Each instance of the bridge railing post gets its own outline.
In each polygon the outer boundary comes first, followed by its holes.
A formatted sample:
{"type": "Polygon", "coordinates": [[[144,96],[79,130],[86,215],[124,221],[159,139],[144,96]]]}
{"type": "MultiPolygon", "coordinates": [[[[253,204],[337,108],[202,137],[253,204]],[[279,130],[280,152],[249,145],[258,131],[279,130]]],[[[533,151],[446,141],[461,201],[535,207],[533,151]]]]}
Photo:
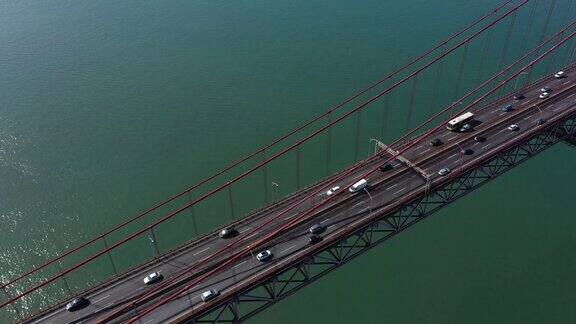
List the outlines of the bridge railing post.
{"type": "MultiPolygon", "coordinates": [[[[62,277],[62,281],[64,284],[65,289],[67,292],[69,297],[70,296],[72,295],[72,291],[68,282],[65,275],[63,276],[62,277]]],[[[63,267],[61,262],[59,259],[58,264],[61,273],[63,271],[63,267]]]]}
{"type": "MultiPolygon", "coordinates": [[[[232,185],[230,184],[229,183],[227,187],[229,204],[230,214],[230,215],[233,221],[234,220],[236,219],[234,210],[234,206],[232,189],[232,185]]],[[[266,203],[268,203],[268,196],[266,193],[266,203]]],[[[267,184],[265,184],[265,191],[267,191],[267,184]]],[[[266,177],[265,177],[266,179],[268,178],[266,177]]]]}

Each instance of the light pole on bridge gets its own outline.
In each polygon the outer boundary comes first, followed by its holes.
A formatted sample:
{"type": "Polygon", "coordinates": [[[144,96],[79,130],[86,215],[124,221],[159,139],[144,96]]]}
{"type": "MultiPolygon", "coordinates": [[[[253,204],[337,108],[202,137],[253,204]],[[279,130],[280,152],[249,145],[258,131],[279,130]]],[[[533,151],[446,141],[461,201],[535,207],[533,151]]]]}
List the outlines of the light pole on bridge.
{"type": "Polygon", "coordinates": [[[153,255],[153,258],[155,259],[160,255],[159,250],[155,239],[155,235],[153,229],[154,228],[150,228],[150,233],[148,237],[150,241],[152,251],[153,255]]]}
{"type": "Polygon", "coordinates": [[[368,195],[370,199],[369,213],[369,217],[371,215],[373,206],[373,200],[371,195],[367,189],[368,188],[364,188],[364,190],[368,195]]]}
{"type": "Polygon", "coordinates": [[[273,181],[272,183],[271,181],[272,189],[272,200],[275,201],[276,201],[277,197],[275,193],[277,191],[273,188],[279,188],[279,184],[273,181]]]}

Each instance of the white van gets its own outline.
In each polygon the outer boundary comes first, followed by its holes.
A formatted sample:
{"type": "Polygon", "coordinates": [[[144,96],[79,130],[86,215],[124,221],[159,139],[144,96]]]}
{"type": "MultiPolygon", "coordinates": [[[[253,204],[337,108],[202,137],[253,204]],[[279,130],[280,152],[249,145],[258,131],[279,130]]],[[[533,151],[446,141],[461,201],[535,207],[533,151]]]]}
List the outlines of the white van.
{"type": "Polygon", "coordinates": [[[350,192],[354,193],[359,191],[367,187],[368,183],[366,179],[361,179],[361,180],[352,185],[349,189],[350,192]]]}

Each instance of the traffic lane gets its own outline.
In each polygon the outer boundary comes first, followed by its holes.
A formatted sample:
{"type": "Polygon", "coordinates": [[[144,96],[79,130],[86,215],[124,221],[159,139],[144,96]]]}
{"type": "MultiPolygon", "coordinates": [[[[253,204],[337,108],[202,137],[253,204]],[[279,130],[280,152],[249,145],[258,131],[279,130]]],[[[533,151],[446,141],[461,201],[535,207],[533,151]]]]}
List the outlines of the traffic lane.
{"type": "MultiPolygon", "coordinates": [[[[469,155],[457,154],[457,151],[451,151],[452,155],[447,159],[443,160],[444,164],[439,164],[440,159],[434,159],[430,164],[422,167],[437,176],[436,171],[443,167],[453,167],[472,159],[477,158],[488,151],[524,133],[532,130],[536,127],[545,127],[546,124],[539,126],[538,121],[540,118],[540,111],[535,109],[525,112],[527,115],[522,115],[513,122],[519,126],[518,131],[512,131],[508,130],[508,125],[502,125],[489,131],[485,135],[489,143],[476,143],[469,140],[467,145],[462,145],[465,147],[476,147],[477,149],[473,154],[469,155]]],[[[570,106],[576,102],[576,94],[572,94],[561,101],[550,106],[543,107],[542,111],[553,110],[557,112],[568,109],[574,109],[570,106]]]]}
{"type": "MultiPolygon", "coordinates": [[[[205,242],[206,248],[198,247],[194,250],[189,250],[174,258],[166,260],[159,264],[134,275],[131,279],[119,283],[88,297],[92,301],[99,301],[92,303],[87,307],[72,314],[65,313],[69,317],[73,315],[75,318],[79,316],[84,317],[94,313],[98,312],[114,303],[114,301],[107,301],[105,305],[98,303],[101,299],[116,299],[116,303],[127,298],[135,297],[135,293],[140,293],[142,289],[148,288],[140,282],[146,275],[154,271],[158,271],[168,278],[173,274],[177,273],[184,269],[190,262],[198,261],[202,254],[205,254],[215,250],[219,250],[225,247],[230,241],[221,240],[217,235],[214,235],[211,240],[205,242]],[[137,283],[137,288],[129,289],[127,286],[135,279],[137,283]],[[109,289],[116,289],[117,291],[110,292],[109,289]]],[[[243,225],[241,231],[246,231],[260,225],[266,221],[271,217],[277,216],[277,214],[268,215],[247,226],[243,225]]],[[[279,210],[286,206],[278,205],[279,210]]],[[[355,173],[363,172],[362,168],[355,173]]],[[[296,196],[293,200],[300,198],[296,196]]],[[[58,314],[52,314],[52,317],[58,314]]],[[[42,320],[47,317],[43,317],[42,320]]]]}
{"type": "Polygon", "coordinates": [[[353,194],[349,201],[330,210],[317,213],[311,218],[295,227],[288,232],[288,236],[278,239],[278,241],[289,240],[293,237],[294,233],[303,230],[308,230],[313,224],[324,224],[329,225],[343,217],[376,208],[386,203],[394,197],[403,195],[404,191],[425,183],[416,173],[410,172],[406,172],[393,179],[385,178],[381,175],[383,179],[371,178],[369,182],[373,184],[368,190],[369,195],[363,191],[353,194]]]}
{"type": "MultiPolygon", "coordinates": [[[[526,107],[543,101],[538,97],[541,93],[540,89],[544,86],[550,86],[553,92],[557,91],[561,91],[572,83],[574,79],[568,76],[560,79],[557,79],[552,76],[551,77],[536,84],[524,92],[525,98],[520,100],[516,100],[511,97],[509,100],[502,102],[495,102],[474,111],[475,115],[475,119],[483,119],[487,117],[489,122],[494,117],[498,118],[508,113],[502,112],[501,108],[511,103],[517,110],[519,106],[522,110],[526,107]]],[[[432,147],[429,143],[432,139],[437,138],[441,139],[445,144],[455,139],[459,133],[447,131],[446,129],[441,129],[435,132],[434,132],[421,141],[424,143],[415,148],[412,154],[422,154],[428,152],[432,147]]]]}
{"type": "MultiPolygon", "coordinates": [[[[223,272],[215,277],[220,281],[203,286],[195,287],[191,290],[192,294],[198,295],[203,291],[209,289],[207,286],[218,287],[222,290],[231,283],[233,277],[233,284],[238,280],[236,271],[243,272],[243,276],[250,275],[250,272],[244,271],[246,268],[253,269],[257,272],[259,267],[260,268],[267,265],[259,264],[258,261],[248,259],[243,259],[227,271],[229,272],[223,272]],[[235,270],[242,266],[245,268],[235,271],[235,270]],[[228,278],[228,281],[221,279],[223,278],[228,278]],[[254,266],[254,262],[256,262],[256,266],[254,266]],[[247,262],[252,262],[251,264],[247,262]]],[[[268,248],[275,254],[275,261],[269,263],[271,266],[285,255],[292,253],[292,251],[296,251],[301,248],[308,246],[308,236],[309,238],[308,228],[304,228],[298,235],[290,240],[285,241],[268,248]]],[[[350,216],[349,210],[346,210],[337,214],[350,219],[355,219],[358,214],[354,214],[354,216],[350,216]]],[[[363,195],[364,204],[368,202],[367,195],[363,195]]],[[[174,310],[169,310],[172,315],[174,310]]],[[[335,217],[336,219],[340,217],[335,217]]]]}
{"type": "Polygon", "coordinates": [[[212,247],[224,244],[216,233],[194,247],[179,253],[169,258],[133,274],[122,281],[109,285],[104,286],[92,294],[88,295],[91,304],[85,308],[72,313],[70,313],[63,308],[56,309],[54,312],[41,317],[33,322],[40,322],[49,319],[53,320],[56,315],[63,320],[72,320],[88,316],[127,298],[133,297],[147,288],[142,281],[145,276],[154,271],[158,271],[166,277],[182,269],[182,265],[195,259],[197,255],[208,252],[212,247]]]}
{"type": "MultiPolygon", "coordinates": [[[[194,254],[195,255],[199,253],[200,252],[203,252],[207,250],[209,248],[205,248],[204,250],[199,251],[199,252],[194,254]]],[[[361,172],[364,170],[359,170],[361,171],[357,171],[357,172],[361,172]]],[[[311,204],[315,203],[311,201],[310,201],[311,204]]],[[[272,216],[276,216],[278,215],[274,215],[272,216]]]]}
{"type": "MultiPolygon", "coordinates": [[[[276,245],[269,249],[273,250],[274,255],[278,256],[272,264],[281,260],[283,256],[288,255],[308,246],[308,240],[309,234],[306,227],[302,231],[298,236],[293,239],[276,245]]],[[[356,212],[351,215],[350,210],[346,210],[336,213],[332,220],[333,223],[328,225],[327,234],[334,227],[338,228],[344,226],[351,221],[357,220],[359,215],[363,214],[367,215],[370,213],[366,213],[366,206],[361,210],[356,212]]],[[[232,278],[234,274],[229,272],[240,266],[251,267],[248,260],[243,260],[238,264],[237,264],[227,271],[228,273],[224,272],[216,276],[220,279],[225,278],[232,278]]],[[[373,191],[374,199],[380,198],[380,194],[390,195],[386,186],[379,186],[380,191],[376,190],[373,191]]],[[[414,182],[420,179],[415,175],[407,174],[406,182],[414,182]],[[415,179],[410,179],[412,177],[415,179]]],[[[220,287],[222,290],[226,288],[228,281],[220,281],[224,283],[219,285],[212,284],[213,286],[220,287]]],[[[363,201],[364,204],[368,203],[369,199],[368,195],[362,195],[363,201]]],[[[200,294],[206,287],[194,290],[196,294],[200,294]]],[[[261,271],[253,267],[252,267],[256,272],[261,271]]],[[[173,314],[173,308],[168,313],[173,314]]],[[[234,282],[240,281],[236,277],[234,282]]],[[[262,265],[257,265],[258,267],[262,267],[262,265]]],[[[155,319],[160,319],[160,317],[156,317],[155,319]]],[[[250,274],[250,272],[243,272],[246,273],[250,274]]]]}
{"type": "Polygon", "coordinates": [[[202,287],[197,286],[180,295],[178,298],[162,306],[142,319],[142,323],[162,322],[172,318],[180,312],[192,308],[196,308],[203,303],[199,297],[193,299],[193,304],[190,306],[190,300],[186,296],[200,296],[201,293],[207,290],[216,288],[222,293],[234,288],[234,286],[240,284],[244,281],[258,275],[264,268],[273,267],[296,249],[296,246],[307,246],[307,237],[303,236],[298,239],[278,245],[272,249],[277,250],[274,252],[274,258],[269,262],[260,262],[254,259],[246,259],[224,272],[220,273],[216,276],[211,278],[210,282],[202,287]]]}
{"type": "MultiPolygon", "coordinates": [[[[482,137],[486,137],[485,133],[487,128],[488,129],[499,126],[504,123],[509,123],[505,126],[507,126],[518,121],[519,116],[524,116],[529,111],[536,110],[532,107],[528,107],[530,108],[515,111],[508,113],[506,117],[501,118],[493,122],[489,122],[483,121],[477,126],[473,132],[460,133],[461,135],[456,143],[452,143],[447,147],[443,146],[438,148],[440,150],[445,150],[453,148],[454,144],[463,150],[463,143],[471,138],[476,135],[481,135],[482,137]]],[[[544,101],[539,107],[544,108],[554,103],[549,103],[549,101],[544,101]]],[[[568,90],[565,89],[559,95],[563,96],[567,94],[564,92],[568,90]]],[[[536,111],[542,111],[541,109],[536,111]]],[[[416,163],[419,165],[421,163],[416,163]]],[[[563,100],[562,98],[559,100],[563,100]]]]}
{"type": "MultiPolygon", "coordinates": [[[[331,211],[333,208],[337,208],[342,205],[346,205],[350,203],[356,203],[359,201],[355,197],[356,195],[349,196],[348,192],[340,194],[340,200],[333,199],[335,200],[321,209],[314,212],[316,216],[306,217],[305,222],[312,224],[318,216],[331,211]]],[[[298,213],[294,213],[287,216],[284,220],[290,221],[293,217],[301,213],[305,212],[311,208],[316,206],[319,201],[309,200],[297,209],[298,213]]],[[[269,227],[261,230],[258,234],[263,235],[269,234],[276,230],[285,225],[285,223],[280,220],[269,227]]],[[[403,170],[399,169],[400,165],[397,165],[396,169],[400,175],[404,172],[411,172],[407,169],[403,170]]],[[[370,168],[362,168],[361,173],[365,173],[375,166],[370,166],[370,168]]],[[[393,175],[390,177],[395,179],[399,175],[393,175]]],[[[372,178],[368,177],[369,183],[372,183],[372,178]]],[[[353,182],[354,178],[351,178],[350,182],[353,182]]],[[[347,190],[347,187],[346,187],[340,190],[347,190]]],[[[361,174],[356,175],[358,178],[361,174]]]]}

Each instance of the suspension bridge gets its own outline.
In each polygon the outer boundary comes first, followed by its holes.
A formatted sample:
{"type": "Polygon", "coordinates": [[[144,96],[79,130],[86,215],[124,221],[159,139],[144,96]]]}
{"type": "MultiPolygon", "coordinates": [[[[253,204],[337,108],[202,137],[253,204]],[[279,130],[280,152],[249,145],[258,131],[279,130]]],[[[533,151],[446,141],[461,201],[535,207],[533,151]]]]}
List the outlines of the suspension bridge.
{"type": "Polygon", "coordinates": [[[575,8],[573,2],[509,1],[504,2],[404,65],[314,118],[194,185],[80,244],[57,255],[2,283],[0,307],[7,318],[27,322],[227,323],[244,321],[411,226],[557,143],[576,146],[576,72],[574,68],[576,21],[571,19],[575,8]],[[448,121],[467,112],[474,114],[463,129],[447,130],[448,121]],[[73,299],[83,297],[86,302],[81,309],[69,313],[64,306],[73,299]],[[151,272],[159,272],[163,279],[149,286],[142,279],[151,272]],[[94,269],[107,269],[108,275],[96,278],[94,269]],[[372,145],[367,158],[361,148],[366,141],[372,145]],[[228,215],[228,221],[219,223],[214,215],[228,215]],[[362,180],[368,184],[355,191],[352,186],[362,180]],[[318,224],[315,239],[311,240],[311,228],[318,224]],[[406,122],[391,124],[387,120],[398,120],[400,115],[406,122]],[[224,228],[232,231],[224,238],[219,234],[224,228]],[[267,259],[257,254],[269,251],[267,259]]]}

